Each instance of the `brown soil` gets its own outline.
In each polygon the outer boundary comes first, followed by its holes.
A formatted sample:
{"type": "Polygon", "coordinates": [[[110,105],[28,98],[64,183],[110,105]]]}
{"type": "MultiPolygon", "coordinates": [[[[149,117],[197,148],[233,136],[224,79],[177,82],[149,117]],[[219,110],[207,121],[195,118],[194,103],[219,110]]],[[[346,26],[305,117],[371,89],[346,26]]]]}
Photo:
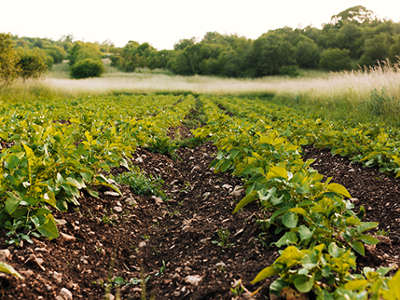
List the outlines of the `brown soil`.
{"type": "MultiPolygon", "coordinates": [[[[265,248],[259,239],[260,229],[256,221],[260,210],[255,203],[248,205],[239,213],[232,215],[233,208],[244,193],[237,188],[242,184],[241,180],[228,174],[214,174],[208,167],[217,150],[209,142],[193,149],[183,148],[176,150],[177,160],[172,160],[168,156],[137,149],[133,161],[149,174],[162,177],[164,183],[163,188],[171,200],[162,203],[159,198],[134,195],[127,186],[120,186],[123,197],[110,195],[110,190],[102,187],[99,200],[83,192],[80,207],[71,209],[66,213],[55,213],[56,218],[64,221],[59,226],[59,232],[76,237],[74,242],[50,241],[35,239],[33,244],[26,243],[21,247],[9,247],[4,244],[6,231],[0,232],[0,248],[10,250],[11,258],[6,261],[25,277],[24,281],[8,275],[0,275],[0,299],[56,299],[62,288],[68,289],[75,299],[104,299],[105,287],[101,282],[120,277],[132,283],[119,289],[112,285],[111,294],[120,294],[122,299],[140,299],[143,286],[133,279],[148,278],[146,286],[148,300],[152,291],[156,294],[156,299],[234,299],[230,289],[239,278],[251,292],[261,286],[250,283],[259,271],[270,264],[279,256],[276,247],[265,248]],[[222,228],[230,231],[228,243],[233,245],[223,248],[212,241],[221,242],[218,232],[222,228]],[[190,277],[200,281],[191,283],[190,277]],[[165,271],[159,273],[165,262],[165,271]]],[[[350,191],[356,206],[364,205],[367,212],[364,221],[380,221],[380,229],[389,230],[390,244],[381,243],[367,251],[366,256],[357,258],[358,265],[375,267],[398,263],[400,240],[399,232],[400,202],[399,180],[381,174],[375,169],[366,169],[357,164],[351,164],[344,158],[331,156],[328,151],[317,150],[309,147],[305,149],[305,158],[317,159],[311,166],[321,173],[333,177],[333,181],[344,185],[350,191]]],[[[273,279],[268,279],[255,298],[268,299],[268,287],[273,279]]],[[[172,135],[179,130],[181,136],[191,137],[185,128],[175,128],[170,131],[172,135]]],[[[113,175],[127,171],[123,167],[112,170],[113,175]]],[[[277,236],[269,235],[266,244],[277,240],[277,236]]]]}

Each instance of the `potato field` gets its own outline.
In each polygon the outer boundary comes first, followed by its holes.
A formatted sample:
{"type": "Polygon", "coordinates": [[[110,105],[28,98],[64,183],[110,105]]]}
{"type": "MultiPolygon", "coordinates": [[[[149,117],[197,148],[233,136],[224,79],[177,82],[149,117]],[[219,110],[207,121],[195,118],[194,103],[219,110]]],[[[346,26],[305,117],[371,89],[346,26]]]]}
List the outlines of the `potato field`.
{"type": "Polygon", "coordinates": [[[400,275],[399,271],[400,239],[400,135],[396,128],[378,125],[314,119],[288,108],[272,104],[265,100],[217,96],[167,95],[121,95],[112,96],[92,96],[60,101],[41,100],[17,103],[0,102],[0,299],[302,299],[361,299],[400,299],[400,275]]]}

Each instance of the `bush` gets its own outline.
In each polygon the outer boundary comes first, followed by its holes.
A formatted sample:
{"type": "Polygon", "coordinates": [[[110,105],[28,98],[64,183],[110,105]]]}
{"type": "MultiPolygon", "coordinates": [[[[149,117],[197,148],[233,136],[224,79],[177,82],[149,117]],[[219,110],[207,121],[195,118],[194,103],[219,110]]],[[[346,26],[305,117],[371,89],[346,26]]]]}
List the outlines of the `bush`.
{"type": "Polygon", "coordinates": [[[99,77],[104,73],[105,69],[103,64],[101,61],[90,59],[88,59],[90,58],[79,61],[70,68],[70,73],[72,78],[79,79],[93,77],[99,77]]]}
{"type": "Polygon", "coordinates": [[[18,61],[17,65],[20,70],[20,75],[24,81],[29,78],[39,78],[48,70],[47,59],[48,56],[44,50],[36,48],[37,49],[21,49],[21,48],[17,50],[20,57],[19,63],[18,61]]]}

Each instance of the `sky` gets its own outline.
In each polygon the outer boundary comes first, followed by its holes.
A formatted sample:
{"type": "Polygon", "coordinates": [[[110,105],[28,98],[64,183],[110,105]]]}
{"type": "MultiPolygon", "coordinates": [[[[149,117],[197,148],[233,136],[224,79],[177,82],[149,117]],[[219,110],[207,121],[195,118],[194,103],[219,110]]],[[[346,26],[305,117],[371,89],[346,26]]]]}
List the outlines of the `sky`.
{"type": "Polygon", "coordinates": [[[400,22],[400,0],[336,0],[332,1],[320,0],[215,0],[111,0],[70,0],[66,1],[54,0],[0,0],[0,31],[20,36],[47,38],[58,40],[64,35],[72,34],[75,40],[80,40],[88,42],[102,42],[109,39],[118,47],[122,47],[131,40],[141,43],[147,42],[159,50],[164,49],[173,49],[173,45],[181,39],[195,37],[200,40],[207,31],[216,31],[222,34],[237,34],[248,38],[255,39],[265,32],[286,26],[294,28],[311,25],[318,28],[324,23],[328,23],[332,16],[354,6],[361,5],[372,11],[380,18],[390,19],[396,22],[400,22]]]}

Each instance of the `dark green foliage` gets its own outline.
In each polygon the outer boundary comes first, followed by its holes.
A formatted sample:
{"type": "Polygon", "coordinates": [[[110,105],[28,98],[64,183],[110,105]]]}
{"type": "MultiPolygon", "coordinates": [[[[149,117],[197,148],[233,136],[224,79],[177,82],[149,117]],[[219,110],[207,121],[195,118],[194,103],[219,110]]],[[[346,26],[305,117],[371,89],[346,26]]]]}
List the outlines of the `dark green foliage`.
{"type": "Polygon", "coordinates": [[[391,62],[393,63],[397,63],[400,59],[400,35],[398,35],[394,44],[390,46],[389,53],[388,51],[388,56],[391,62]]]}
{"type": "Polygon", "coordinates": [[[79,79],[91,77],[99,77],[104,73],[105,69],[103,63],[100,61],[88,58],[83,60],[79,61],[71,67],[70,68],[70,73],[72,78],[79,79]]]}
{"type": "Polygon", "coordinates": [[[255,72],[255,76],[258,77],[269,75],[277,75],[288,72],[283,70],[283,67],[295,65],[295,49],[284,37],[284,35],[272,34],[264,34],[254,42],[252,55],[251,59],[253,68],[255,72]]]}
{"type": "Polygon", "coordinates": [[[296,53],[296,61],[298,66],[302,68],[310,69],[317,68],[320,56],[320,55],[318,47],[314,41],[310,39],[305,41],[301,41],[297,44],[296,53]]]}
{"type": "Polygon", "coordinates": [[[377,65],[379,61],[385,60],[387,57],[390,45],[389,46],[388,40],[389,38],[387,33],[383,32],[377,35],[372,38],[365,41],[364,47],[365,51],[359,61],[360,66],[367,65],[365,66],[377,65]]]}
{"type": "Polygon", "coordinates": [[[336,48],[337,49],[329,49],[325,50],[321,53],[321,57],[319,65],[321,69],[332,71],[350,70],[351,68],[350,50],[345,49],[341,50],[336,48]]]}

